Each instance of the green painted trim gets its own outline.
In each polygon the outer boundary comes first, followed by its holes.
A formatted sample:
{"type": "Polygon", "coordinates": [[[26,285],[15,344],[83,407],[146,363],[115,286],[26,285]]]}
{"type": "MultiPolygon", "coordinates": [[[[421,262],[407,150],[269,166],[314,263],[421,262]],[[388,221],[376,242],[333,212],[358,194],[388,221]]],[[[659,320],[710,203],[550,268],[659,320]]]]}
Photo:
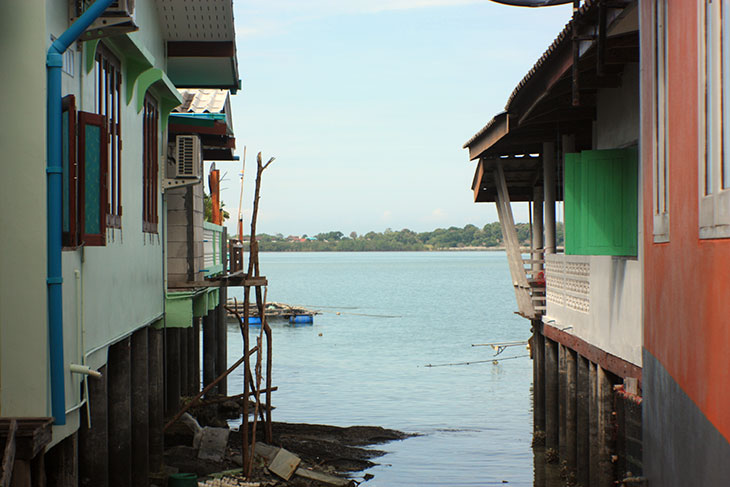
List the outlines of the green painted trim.
{"type": "Polygon", "coordinates": [[[227,116],[223,113],[186,113],[176,112],[170,116],[181,119],[175,123],[211,127],[215,125],[215,121],[225,121],[227,116]]]}
{"type": "Polygon", "coordinates": [[[203,227],[204,229],[222,233],[224,227],[207,221],[203,221],[203,227]]]}
{"type": "Polygon", "coordinates": [[[131,102],[134,94],[134,88],[137,78],[141,73],[155,65],[155,57],[148,51],[146,47],[139,42],[134,35],[127,34],[108,38],[108,42],[123,56],[126,82],[126,102],[128,106],[131,102]]]}
{"type": "Polygon", "coordinates": [[[213,289],[209,291],[208,296],[208,309],[209,311],[214,309],[218,306],[219,302],[219,290],[217,289],[213,289]]]}
{"type": "Polygon", "coordinates": [[[88,74],[92,71],[94,67],[96,50],[99,43],[101,39],[95,39],[84,42],[85,50],[85,56],[86,74],[88,74]]]}
{"type": "Polygon", "coordinates": [[[187,295],[172,296],[168,295],[166,299],[165,314],[165,326],[169,328],[188,328],[192,326],[193,322],[193,298],[191,293],[179,293],[187,295]]]}
{"type": "Polygon", "coordinates": [[[206,271],[205,273],[205,277],[212,276],[220,273],[224,270],[222,264],[214,264],[216,265],[208,266],[206,271]]]}
{"type": "Polygon", "coordinates": [[[203,293],[200,295],[195,297],[193,300],[192,312],[194,317],[202,317],[208,314],[208,293],[203,293]]]}
{"type": "Polygon", "coordinates": [[[160,68],[150,68],[141,73],[137,79],[137,91],[138,95],[137,102],[137,112],[140,113],[144,106],[144,97],[147,91],[154,85],[157,93],[162,100],[162,106],[177,103],[173,107],[181,104],[183,100],[181,95],[167,76],[160,68]]]}

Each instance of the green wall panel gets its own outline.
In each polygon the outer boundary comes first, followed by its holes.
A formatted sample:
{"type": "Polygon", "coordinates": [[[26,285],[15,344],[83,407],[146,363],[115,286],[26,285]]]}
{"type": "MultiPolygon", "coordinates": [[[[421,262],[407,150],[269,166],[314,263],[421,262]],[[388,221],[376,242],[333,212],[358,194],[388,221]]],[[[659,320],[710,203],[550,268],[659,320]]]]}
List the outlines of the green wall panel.
{"type": "Polygon", "coordinates": [[[180,293],[169,293],[166,297],[165,319],[166,321],[165,326],[173,328],[186,328],[192,326],[193,320],[193,300],[192,293],[186,292],[180,293]]]}
{"type": "Polygon", "coordinates": [[[638,247],[638,172],[637,149],[631,148],[594,151],[584,151],[579,154],[566,154],[565,165],[565,214],[566,254],[579,255],[606,255],[629,256],[637,255],[638,247]]]}
{"type": "Polygon", "coordinates": [[[204,292],[196,296],[195,296],[193,303],[193,312],[195,317],[202,317],[208,314],[208,293],[204,292]]]}

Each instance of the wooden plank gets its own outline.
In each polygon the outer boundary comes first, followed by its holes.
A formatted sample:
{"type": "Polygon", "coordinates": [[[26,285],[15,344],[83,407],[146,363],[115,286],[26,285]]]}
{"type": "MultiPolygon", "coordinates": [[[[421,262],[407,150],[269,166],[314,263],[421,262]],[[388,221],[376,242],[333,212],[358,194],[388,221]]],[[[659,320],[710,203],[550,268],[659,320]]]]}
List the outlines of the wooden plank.
{"type": "Polygon", "coordinates": [[[518,307],[521,313],[529,317],[535,317],[535,312],[528,292],[529,286],[522,261],[522,256],[510,204],[509,195],[505,179],[503,165],[499,162],[494,173],[494,178],[497,188],[497,202],[498,212],[508,258],[510,269],[515,290],[518,307]]]}
{"type": "Polygon", "coordinates": [[[51,426],[54,419],[43,417],[30,417],[14,418],[6,417],[0,419],[0,442],[5,441],[11,421],[17,420],[16,443],[16,459],[30,460],[38,454],[51,440],[51,426]]]}
{"type": "Polygon", "coordinates": [[[300,458],[281,447],[268,466],[269,470],[285,480],[289,480],[294,473],[301,461],[300,458]]]}
{"type": "Polygon", "coordinates": [[[176,281],[168,283],[168,289],[185,289],[196,288],[219,287],[225,286],[229,287],[242,286],[248,286],[252,287],[259,286],[264,286],[268,285],[268,280],[264,277],[245,278],[243,275],[239,277],[230,277],[220,280],[176,281]]]}
{"type": "Polygon", "coordinates": [[[544,324],[543,329],[544,336],[558,342],[575,351],[590,361],[613,373],[622,378],[633,378],[637,379],[641,388],[642,374],[642,368],[609,353],[587,342],[576,336],[560,330],[552,325],[544,324]]]}
{"type": "Polygon", "coordinates": [[[2,464],[2,475],[0,478],[0,487],[9,487],[12,476],[13,465],[15,460],[16,445],[15,438],[18,427],[17,419],[12,419],[9,424],[2,464]]]}

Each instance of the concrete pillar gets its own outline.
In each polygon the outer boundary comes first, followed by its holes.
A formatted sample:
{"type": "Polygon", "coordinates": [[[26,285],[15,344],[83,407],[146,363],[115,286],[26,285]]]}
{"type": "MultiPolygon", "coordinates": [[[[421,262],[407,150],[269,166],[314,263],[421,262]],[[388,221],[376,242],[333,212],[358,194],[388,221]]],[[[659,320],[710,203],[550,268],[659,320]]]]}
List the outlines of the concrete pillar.
{"type": "Polygon", "coordinates": [[[577,438],[576,447],[576,454],[577,464],[576,471],[578,484],[585,487],[588,487],[589,477],[589,460],[590,456],[589,441],[590,436],[589,419],[589,361],[578,354],[577,361],[576,413],[576,434],[577,438]]]}
{"type": "Polygon", "coordinates": [[[164,339],[162,330],[151,328],[148,333],[148,364],[149,390],[149,463],[150,471],[156,473],[162,471],[164,447],[163,435],[164,415],[164,394],[163,377],[164,373],[163,352],[164,339]]]}
{"type": "Polygon", "coordinates": [[[566,459],[567,448],[566,443],[566,410],[567,394],[566,349],[562,344],[558,344],[558,404],[559,426],[558,430],[559,446],[559,451],[561,460],[566,459]]]}
{"type": "Polygon", "coordinates": [[[566,426],[566,450],[565,459],[570,469],[575,470],[577,466],[577,456],[576,458],[577,445],[577,355],[575,351],[566,348],[566,360],[567,396],[565,404],[566,426]]]}
{"type": "Polygon", "coordinates": [[[187,332],[187,328],[181,328],[179,332],[180,352],[180,384],[181,396],[190,396],[189,385],[188,346],[189,336],[187,332]]]}
{"type": "MultiPolygon", "coordinates": [[[[215,310],[209,310],[208,314],[203,317],[203,380],[205,387],[216,379],[216,367],[215,358],[217,351],[216,337],[217,337],[215,310]]],[[[213,387],[208,395],[217,395],[217,388],[213,387]]]]}
{"type": "Polygon", "coordinates": [[[542,325],[539,320],[534,320],[533,323],[533,408],[534,420],[534,431],[544,433],[545,431],[545,339],[541,332],[542,325]]]}
{"type": "Polygon", "coordinates": [[[167,327],[166,329],[165,344],[165,370],[166,374],[165,387],[166,400],[165,407],[166,416],[173,416],[179,409],[181,393],[180,370],[180,328],[167,327]]]}
{"type": "Polygon", "coordinates": [[[131,339],[131,381],[132,395],[131,406],[132,428],[132,485],[145,487],[149,485],[150,464],[149,459],[150,414],[149,403],[150,382],[149,377],[149,369],[148,328],[145,327],[134,333],[131,339]]]}
{"type": "Polygon", "coordinates": [[[596,364],[589,362],[589,448],[589,485],[592,487],[598,487],[599,483],[599,475],[598,460],[599,456],[598,447],[598,408],[597,385],[597,368],[596,364]]]}
{"type": "Polygon", "coordinates": [[[79,435],[79,486],[84,487],[108,487],[108,448],[109,444],[108,431],[107,398],[108,366],[105,365],[98,370],[103,375],[99,378],[88,378],[89,400],[90,416],[87,417],[87,407],[81,408],[82,414],[79,435]],[[87,426],[90,417],[91,427],[87,426]]]}
{"type": "Polygon", "coordinates": [[[79,485],[78,468],[78,433],[74,433],[63,440],[46,453],[46,465],[47,483],[48,487],[66,487],[79,485]]]}
{"type": "Polygon", "coordinates": [[[614,465],[612,461],[613,449],[613,384],[607,372],[599,366],[597,366],[597,383],[598,439],[598,458],[599,480],[597,487],[613,487],[615,475],[614,472],[614,465]]]}
{"type": "Polygon", "coordinates": [[[545,337],[545,399],[546,423],[545,427],[546,439],[546,448],[558,451],[559,447],[558,429],[559,425],[558,396],[558,348],[557,343],[545,337]]]}
{"type": "Polygon", "coordinates": [[[544,245],[546,254],[556,253],[556,216],[555,212],[556,190],[556,174],[555,151],[555,144],[552,142],[544,142],[542,156],[543,160],[544,180],[544,197],[545,201],[544,214],[545,240],[544,245]]]}
{"type": "Polygon", "coordinates": [[[108,355],[108,411],[109,447],[108,451],[109,461],[109,487],[129,487],[131,483],[132,457],[131,375],[131,338],[126,338],[110,347],[108,355]]]}

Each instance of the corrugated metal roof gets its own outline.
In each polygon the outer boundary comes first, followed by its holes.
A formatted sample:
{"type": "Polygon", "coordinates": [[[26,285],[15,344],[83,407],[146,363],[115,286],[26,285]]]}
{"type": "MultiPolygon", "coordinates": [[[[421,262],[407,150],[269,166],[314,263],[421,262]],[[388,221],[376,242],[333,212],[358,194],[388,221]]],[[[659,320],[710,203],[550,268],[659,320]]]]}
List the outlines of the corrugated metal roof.
{"type": "Polygon", "coordinates": [[[582,18],[595,5],[597,5],[599,0],[585,0],[583,4],[543,54],[513,90],[505,106],[505,112],[502,112],[493,118],[480,130],[464,144],[463,148],[467,148],[480,137],[486,133],[498,117],[509,111],[512,103],[518,94],[550,58],[555,51],[565,43],[570,42],[574,23],[582,18]]]}
{"type": "Polygon", "coordinates": [[[227,113],[228,111],[230,94],[228,90],[208,89],[183,89],[179,91],[183,99],[183,103],[172,111],[182,113],[227,113]]]}

